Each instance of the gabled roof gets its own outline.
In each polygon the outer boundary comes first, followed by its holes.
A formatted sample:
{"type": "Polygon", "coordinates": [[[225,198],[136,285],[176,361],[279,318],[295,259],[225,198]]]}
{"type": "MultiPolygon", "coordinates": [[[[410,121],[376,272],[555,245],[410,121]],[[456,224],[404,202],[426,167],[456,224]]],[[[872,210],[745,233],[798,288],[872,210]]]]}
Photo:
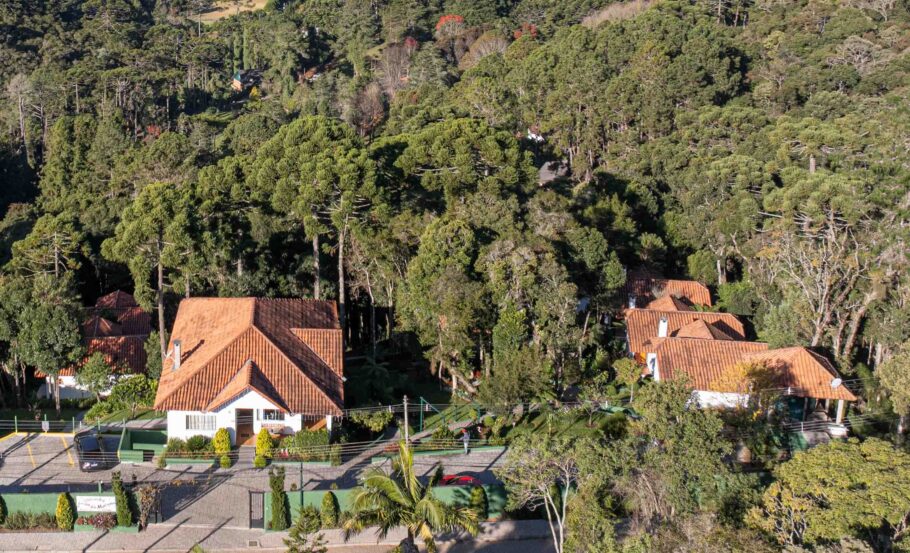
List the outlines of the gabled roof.
{"type": "Polygon", "coordinates": [[[225,402],[249,390],[255,391],[285,411],[313,415],[340,415],[343,405],[342,335],[334,302],[297,299],[223,298],[189,298],[181,302],[171,335],[169,351],[173,353],[173,340],[181,340],[180,367],[174,370],[173,358],[164,363],[155,404],[156,409],[171,410],[210,411],[223,406],[225,402]]]}
{"type": "Polygon", "coordinates": [[[701,319],[698,319],[684,326],[671,335],[674,337],[681,338],[695,338],[719,340],[734,340],[735,338],[724,332],[716,326],[701,319]]]}
{"type": "Polygon", "coordinates": [[[666,318],[668,322],[668,336],[674,336],[679,330],[695,321],[704,321],[727,336],[735,340],[744,340],[745,332],[742,322],[734,315],[725,313],[690,311],[663,311],[644,309],[627,309],[625,313],[625,320],[629,350],[633,353],[644,353],[647,348],[647,342],[658,335],[659,322],[661,318],[666,318]]]}
{"type": "Polygon", "coordinates": [[[775,388],[790,389],[788,395],[826,399],[842,399],[855,402],[856,397],[843,386],[832,389],[831,382],[838,374],[827,360],[801,347],[770,350],[766,343],[693,338],[659,338],[652,340],[651,352],[655,354],[660,380],[670,380],[686,378],[694,390],[742,393],[742,388],[729,390],[717,389],[724,381],[723,377],[742,363],[758,361],[774,371],[775,388]]]}
{"type": "Polygon", "coordinates": [[[664,296],[670,296],[687,300],[692,305],[712,306],[712,301],[710,291],[706,286],[699,282],[691,280],[666,279],[654,272],[640,269],[629,271],[622,293],[623,300],[630,295],[635,297],[639,305],[644,305],[657,298],[664,296]]]}
{"type": "Polygon", "coordinates": [[[679,298],[669,295],[665,295],[652,301],[645,306],[646,309],[665,311],[693,311],[694,309],[686,302],[679,298]]]}
{"type": "Polygon", "coordinates": [[[856,401],[857,397],[841,384],[834,389],[831,385],[833,380],[839,377],[838,373],[828,359],[803,347],[788,347],[747,355],[743,361],[760,362],[772,369],[782,369],[786,379],[779,383],[783,387],[793,388],[799,392],[792,394],[807,397],[826,399],[843,399],[849,401],[856,401]]]}
{"type": "Polygon", "coordinates": [[[84,337],[118,336],[123,334],[121,325],[98,315],[93,315],[83,323],[82,328],[84,337]]]}
{"type": "Polygon", "coordinates": [[[130,294],[120,290],[116,290],[101,297],[96,302],[95,307],[99,309],[121,309],[139,306],[134,297],[130,294]]]}
{"type": "MultiPolygon", "coordinates": [[[[77,370],[83,366],[91,355],[96,352],[102,353],[108,365],[115,369],[115,371],[127,374],[134,374],[145,373],[147,366],[147,358],[145,348],[145,337],[137,336],[106,336],[85,339],[86,354],[77,364],[68,366],[60,370],[59,376],[74,376],[77,370]]],[[[40,373],[39,377],[46,376],[40,373]]]]}

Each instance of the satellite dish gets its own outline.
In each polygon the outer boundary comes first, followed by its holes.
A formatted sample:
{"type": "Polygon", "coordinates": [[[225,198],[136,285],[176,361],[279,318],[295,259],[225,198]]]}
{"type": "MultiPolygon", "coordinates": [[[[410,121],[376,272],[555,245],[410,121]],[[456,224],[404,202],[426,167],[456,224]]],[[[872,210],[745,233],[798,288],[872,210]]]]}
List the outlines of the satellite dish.
{"type": "Polygon", "coordinates": [[[832,389],[835,389],[842,385],[842,379],[840,378],[835,378],[831,381],[830,385],[832,389]]]}

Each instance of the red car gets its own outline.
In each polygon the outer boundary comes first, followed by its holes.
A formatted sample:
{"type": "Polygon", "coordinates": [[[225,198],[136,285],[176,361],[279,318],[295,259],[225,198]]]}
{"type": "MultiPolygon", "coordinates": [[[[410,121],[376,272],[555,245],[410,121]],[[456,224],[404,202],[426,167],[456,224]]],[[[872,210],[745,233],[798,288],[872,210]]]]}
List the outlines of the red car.
{"type": "Polygon", "coordinates": [[[445,475],[440,480],[438,486],[480,486],[481,482],[476,477],[468,475],[445,475]]]}

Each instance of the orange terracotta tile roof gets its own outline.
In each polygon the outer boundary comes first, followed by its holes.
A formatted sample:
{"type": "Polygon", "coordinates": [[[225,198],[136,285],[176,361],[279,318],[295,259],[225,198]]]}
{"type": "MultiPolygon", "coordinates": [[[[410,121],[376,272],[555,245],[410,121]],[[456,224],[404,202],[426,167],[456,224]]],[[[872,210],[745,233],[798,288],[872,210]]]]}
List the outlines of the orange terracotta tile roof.
{"type": "Polygon", "coordinates": [[[248,390],[254,390],[286,412],[313,415],[340,415],[343,407],[343,386],[342,335],[334,302],[296,299],[222,298],[189,298],[181,302],[171,335],[169,351],[173,351],[173,340],[180,340],[182,353],[179,369],[173,370],[173,358],[164,363],[155,404],[157,410],[213,411],[248,390]]]}
{"type": "Polygon", "coordinates": [[[674,337],[683,338],[695,338],[721,340],[734,340],[735,338],[724,332],[716,326],[701,319],[692,322],[684,326],[671,335],[674,337]]]}
{"type": "Polygon", "coordinates": [[[745,332],[742,322],[734,315],[727,313],[688,311],[662,311],[643,309],[627,309],[625,313],[625,320],[629,350],[636,354],[646,353],[647,343],[650,339],[657,337],[659,322],[662,317],[666,317],[668,322],[668,336],[674,336],[679,330],[695,321],[704,321],[723,334],[735,340],[744,340],[745,332]]]}
{"type": "Polygon", "coordinates": [[[685,299],[692,305],[712,306],[712,301],[710,291],[706,286],[699,282],[691,280],[666,279],[648,271],[637,270],[628,272],[626,283],[622,291],[622,297],[635,296],[638,305],[645,305],[649,302],[661,297],[668,296],[685,299]]]}
{"type": "MultiPolygon", "coordinates": [[[[145,348],[145,337],[137,336],[106,336],[102,337],[89,338],[85,340],[86,354],[77,364],[62,368],[58,376],[74,376],[77,370],[82,367],[91,355],[96,352],[102,353],[107,363],[118,372],[125,374],[141,374],[147,371],[147,358],[145,348]]],[[[47,375],[35,373],[41,379],[47,375]]]]}
{"type": "Polygon", "coordinates": [[[131,294],[124,292],[120,290],[116,290],[99,298],[96,302],[95,307],[101,309],[122,309],[139,306],[135,299],[131,294]]]}
{"type": "Polygon", "coordinates": [[[652,301],[645,306],[646,309],[665,311],[693,311],[694,309],[686,302],[682,299],[674,297],[670,295],[665,295],[652,301]]]}
{"type": "Polygon", "coordinates": [[[856,401],[857,397],[842,384],[835,388],[831,388],[832,380],[840,376],[828,359],[803,347],[789,347],[770,350],[745,356],[744,361],[760,362],[772,369],[776,368],[783,369],[786,378],[779,385],[799,391],[792,395],[824,399],[841,399],[849,401],[856,401]]]}
{"type": "Polygon", "coordinates": [[[89,337],[118,336],[123,334],[121,325],[98,315],[92,315],[89,319],[82,324],[83,337],[89,337]]]}
{"type": "Polygon", "coordinates": [[[718,390],[717,387],[723,376],[743,362],[761,362],[776,370],[775,387],[790,388],[790,395],[823,399],[842,399],[855,402],[856,397],[843,386],[832,390],[830,383],[838,375],[827,360],[803,348],[790,348],[769,350],[766,343],[740,341],[710,340],[695,338],[665,338],[652,340],[660,379],[667,380],[685,378],[694,390],[739,393],[742,389],[718,390]]]}

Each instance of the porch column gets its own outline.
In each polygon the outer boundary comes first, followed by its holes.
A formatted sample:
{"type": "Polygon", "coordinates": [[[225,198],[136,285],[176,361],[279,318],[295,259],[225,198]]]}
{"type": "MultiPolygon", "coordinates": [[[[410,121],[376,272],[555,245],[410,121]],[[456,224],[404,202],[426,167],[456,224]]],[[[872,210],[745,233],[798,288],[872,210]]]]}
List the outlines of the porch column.
{"type": "Polygon", "coordinates": [[[837,424],[841,424],[843,418],[844,412],[845,403],[843,399],[838,399],[837,403],[836,422],[837,424]]]}
{"type": "Polygon", "coordinates": [[[331,435],[332,429],[333,416],[331,415],[326,415],[325,419],[327,432],[331,435]]]}

